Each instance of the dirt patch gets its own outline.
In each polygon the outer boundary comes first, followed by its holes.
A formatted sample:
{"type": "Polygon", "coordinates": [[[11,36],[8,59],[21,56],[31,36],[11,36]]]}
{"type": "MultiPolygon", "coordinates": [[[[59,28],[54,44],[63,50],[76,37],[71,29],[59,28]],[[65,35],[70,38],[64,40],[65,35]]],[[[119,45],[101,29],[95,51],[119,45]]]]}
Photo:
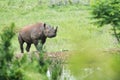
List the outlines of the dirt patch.
{"type": "MultiPolygon", "coordinates": [[[[59,59],[63,61],[66,61],[67,57],[68,59],[69,53],[68,51],[60,51],[58,52],[48,52],[44,53],[44,57],[46,58],[55,59],[59,59]]],[[[31,58],[33,57],[31,56],[35,56],[38,60],[39,58],[39,52],[37,51],[32,51],[34,52],[24,53],[16,53],[15,56],[16,59],[21,59],[23,56],[25,54],[31,58]]]]}
{"type": "Polygon", "coordinates": [[[120,54],[120,48],[111,48],[103,51],[109,53],[114,54],[120,54]]]}

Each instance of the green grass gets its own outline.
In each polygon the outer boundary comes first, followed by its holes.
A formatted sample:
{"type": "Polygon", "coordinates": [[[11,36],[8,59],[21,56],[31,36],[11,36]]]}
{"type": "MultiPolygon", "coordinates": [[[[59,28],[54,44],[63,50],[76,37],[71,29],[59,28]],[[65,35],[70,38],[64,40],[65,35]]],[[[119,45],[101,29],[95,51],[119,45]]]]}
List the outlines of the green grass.
{"type": "MultiPolygon", "coordinates": [[[[37,0],[33,3],[30,3],[26,1],[22,4],[21,1],[15,2],[15,0],[13,4],[11,0],[11,5],[9,4],[8,6],[8,2],[7,0],[5,1],[1,1],[1,6],[2,6],[0,15],[0,17],[2,17],[0,21],[2,21],[1,22],[0,26],[4,27],[12,23],[13,22],[15,23],[17,30],[18,31],[23,27],[26,25],[31,24],[33,24],[37,22],[44,22],[49,24],[53,26],[59,26],[58,30],[58,34],[56,38],[50,39],[48,39],[46,44],[45,44],[47,51],[55,51],[66,50],[70,50],[72,49],[71,42],[71,37],[74,36],[74,33],[70,33],[74,31],[71,30],[75,30],[78,29],[83,26],[85,25],[83,24],[82,26],[81,18],[85,15],[84,12],[87,13],[89,12],[85,10],[82,10],[81,6],[57,6],[53,8],[49,7],[50,6],[43,7],[37,4],[37,0]],[[23,6],[21,8],[20,5],[22,5],[23,6]]],[[[17,32],[16,31],[16,36],[13,42],[17,43],[16,44],[15,47],[17,52],[21,51],[20,50],[18,47],[19,45],[17,39],[18,32],[17,32]]],[[[32,46],[33,50],[35,50],[34,46],[32,46]]]]}
{"type": "MultiPolygon", "coordinates": [[[[91,22],[92,22],[90,18],[91,17],[90,13],[91,9],[89,7],[78,5],[54,6],[56,7],[46,6],[50,3],[46,3],[43,7],[43,4],[41,5],[38,4],[38,0],[32,1],[27,0],[23,3],[19,0],[17,1],[13,0],[9,2],[9,0],[2,0],[4,1],[0,1],[0,27],[4,29],[4,26],[8,26],[13,22],[15,23],[16,27],[16,35],[13,40],[13,46],[16,51],[15,50],[15,54],[20,52],[19,45],[17,39],[18,31],[24,26],[29,24],[33,24],[37,22],[44,22],[54,26],[59,26],[58,29],[57,37],[51,39],[47,39],[47,41],[44,46],[47,52],[54,52],[63,50],[67,50],[74,54],[70,58],[70,64],[69,66],[73,74],[78,75],[82,78],[85,75],[83,70],[86,68],[91,68],[95,72],[91,75],[80,80],[102,80],[100,79],[107,80],[113,80],[112,78],[117,74],[116,70],[114,70],[118,63],[113,64],[116,59],[114,59],[114,56],[109,54],[105,52],[104,51],[111,48],[115,48],[116,46],[116,42],[115,38],[111,35],[110,25],[107,25],[102,28],[97,28],[97,26],[92,24],[91,22]],[[97,70],[97,68],[99,68],[103,70],[101,71],[97,70]],[[111,66],[114,65],[115,67],[111,66]],[[13,1],[14,3],[11,2],[13,1]]],[[[32,79],[39,80],[35,78],[38,77],[36,76],[40,77],[40,75],[34,72],[27,75],[28,77],[32,75],[33,75],[32,79]]],[[[36,50],[33,44],[32,47],[31,51],[35,51],[36,50]]]]}

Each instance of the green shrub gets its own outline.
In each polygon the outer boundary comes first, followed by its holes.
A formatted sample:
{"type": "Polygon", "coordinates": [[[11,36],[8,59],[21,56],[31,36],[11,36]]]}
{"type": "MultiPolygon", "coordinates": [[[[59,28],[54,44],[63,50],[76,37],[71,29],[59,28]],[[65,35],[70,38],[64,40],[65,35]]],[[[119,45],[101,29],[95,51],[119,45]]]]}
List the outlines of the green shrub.
{"type": "Polygon", "coordinates": [[[106,0],[100,0],[102,1],[97,1],[97,3],[93,5],[93,9],[92,14],[93,14],[95,19],[98,19],[98,24],[102,25],[109,24],[116,25],[120,25],[120,0],[108,0],[110,1],[106,0]]]}
{"type": "Polygon", "coordinates": [[[41,41],[39,41],[39,42],[36,48],[37,48],[38,52],[37,53],[39,57],[38,61],[39,67],[39,72],[42,74],[46,74],[48,67],[49,66],[48,59],[45,59],[45,51],[42,44],[41,45],[41,41]]]}
{"type": "Polygon", "coordinates": [[[53,80],[59,80],[60,75],[61,76],[63,65],[62,61],[59,59],[58,60],[56,56],[55,60],[54,57],[52,58],[45,57],[45,53],[46,54],[43,47],[43,49],[41,49],[41,44],[39,43],[37,47],[38,47],[39,53],[39,72],[42,74],[46,74],[48,69],[49,69],[50,73],[50,79],[53,80]]]}
{"type": "Polygon", "coordinates": [[[40,56],[39,59],[39,72],[42,74],[46,74],[47,70],[48,70],[49,64],[50,64],[48,59],[45,59],[45,55],[44,54],[46,53],[40,52],[39,55],[40,56]]]}
{"type": "Polygon", "coordinates": [[[61,75],[63,67],[63,65],[61,61],[62,60],[56,59],[52,62],[52,63],[50,67],[51,71],[51,79],[54,80],[59,80],[59,78],[61,75]]]}
{"type": "Polygon", "coordinates": [[[102,26],[107,24],[111,24],[113,27],[114,34],[118,41],[120,41],[119,39],[120,37],[119,38],[119,33],[117,33],[117,30],[120,30],[120,0],[100,0],[102,1],[97,1],[96,4],[93,5],[93,11],[92,9],[93,18],[98,20],[95,22],[100,25],[98,26],[102,26]]]}
{"type": "Polygon", "coordinates": [[[18,70],[15,69],[17,69],[16,66],[14,66],[13,62],[12,64],[13,54],[14,50],[13,50],[11,45],[11,41],[15,34],[14,28],[15,28],[14,22],[13,24],[12,22],[11,26],[7,27],[4,28],[3,31],[0,36],[0,80],[14,80],[12,79],[17,80],[21,80],[22,78],[22,72],[18,70]]]}

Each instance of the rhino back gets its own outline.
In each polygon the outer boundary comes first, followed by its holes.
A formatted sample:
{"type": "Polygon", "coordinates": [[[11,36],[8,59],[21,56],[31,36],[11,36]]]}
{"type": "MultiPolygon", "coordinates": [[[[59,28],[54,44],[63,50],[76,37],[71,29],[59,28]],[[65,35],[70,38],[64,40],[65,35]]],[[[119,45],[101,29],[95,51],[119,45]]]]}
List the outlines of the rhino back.
{"type": "Polygon", "coordinates": [[[23,40],[28,43],[32,43],[33,38],[34,39],[36,39],[40,36],[38,35],[42,33],[41,32],[40,28],[42,27],[42,23],[37,23],[37,24],[26,26],[21,30],[19,34],[20,34],[23,40]]]}

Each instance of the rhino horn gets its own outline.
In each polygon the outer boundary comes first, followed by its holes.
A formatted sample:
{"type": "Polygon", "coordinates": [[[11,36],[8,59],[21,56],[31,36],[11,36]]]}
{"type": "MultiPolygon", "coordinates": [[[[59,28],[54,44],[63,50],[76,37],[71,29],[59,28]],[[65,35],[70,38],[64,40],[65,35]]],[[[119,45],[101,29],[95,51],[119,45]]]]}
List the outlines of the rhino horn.
{"type": "Polygon", "coordinates": [[[55,32],[57,32],[58,26],[57,26],[55,30],[55,32]]]}

